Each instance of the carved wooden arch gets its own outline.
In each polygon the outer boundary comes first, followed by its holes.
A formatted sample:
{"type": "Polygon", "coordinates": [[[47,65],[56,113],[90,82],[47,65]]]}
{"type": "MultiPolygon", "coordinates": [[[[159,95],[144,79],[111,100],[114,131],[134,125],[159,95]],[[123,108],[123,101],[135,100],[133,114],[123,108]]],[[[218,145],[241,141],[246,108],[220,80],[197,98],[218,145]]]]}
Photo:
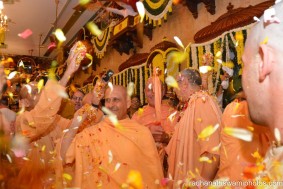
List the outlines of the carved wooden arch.
{"type": "Polygon", "coordinates": [[[229,31],[233,29],[245,26],[254,22],[255,22],[254,17],[254,16],[259,17],[263,14],[264,10],[265,10],[274,4],[275,0],[270,0],[253,6],[249,6],[244,8],[242,7],[233,10],[233,6],[230,2],[227,8],[227,13],[226,13],[219,17],[216,21],[211,23],[209,26],[205,27],[196,33],[194,37],[195,43],[200,43],[208,41],[215,38],[220,35],[226,31],[229,31]]]}
{"type": "Polygon", "coordinates": [[[171,63],[175,66],[177,66],[178,67],[170,67],[171,70],[173,68],[173,71],[168,71],[168,66],[167,57],[170,53],[178,51],[181,51],[177,48],[175,47],[171,47],[167,49],[165,51],[161,49],[156,49],[152,52],[151,53],[148,57],[147,61],[146,62],[147,67],[150,67],[152,70],[154,65],[155,67],[156,65],[157,64],[153,65],[154,58],[155,58],[160,55],[161,57],[161,62],[158,62],[160,66],[157,66],[161,69],[162,73],[160,77],[160,78],[163,82],[165,78],[167,75],[175,75],[176,73],[173,74],[175,68],[177,73],[178,72],[180,71],[180,64],[171,63]],[[165,72],[165,69],[167,69],[167,72],[165,72]]]}

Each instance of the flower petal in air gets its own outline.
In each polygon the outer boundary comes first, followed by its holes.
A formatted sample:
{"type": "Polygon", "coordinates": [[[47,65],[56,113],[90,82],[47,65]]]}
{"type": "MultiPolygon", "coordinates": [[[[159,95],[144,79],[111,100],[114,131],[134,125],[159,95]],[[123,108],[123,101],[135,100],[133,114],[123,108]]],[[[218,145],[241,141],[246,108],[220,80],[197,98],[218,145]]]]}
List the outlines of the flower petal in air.
{"type": "Polygon", "coordinates": [[[174,77],[169,75],[169,77],[168,75],[165,79],[166,84],[171,87],[176,88],[180,89],[179,88],[178,84],[174,77]]]}
{"type": "Polygon", "coordinates": [[[145,15],[145,10],[143,2],[139,1],[135,3],[137,4],[136,5],[140,18],[140,23],[142,23],[145,15]]]}
{"type": "Polygon", "coordinates": [[[252,132],[246,129],[238,128],[225,127],[223,130],[225,133],[236,138],[246,141],[250,142],[252,140],[253,134],[252,132]]]}
{"type": "Polygon", "coordinates": [[[214,126],[210,125],[202,130],[200,134],[198,135],[198,139],[205,140],[206,140],[219,128],[219,124],[217,124],[214,126]]]}
{"type": "Polygon", "coordinates": [[[129,95],[131,97],[133,95],[134,91],[134,84],[135,83],[132,82],[128,83],[127,90],[128,97],[129,95]]]}

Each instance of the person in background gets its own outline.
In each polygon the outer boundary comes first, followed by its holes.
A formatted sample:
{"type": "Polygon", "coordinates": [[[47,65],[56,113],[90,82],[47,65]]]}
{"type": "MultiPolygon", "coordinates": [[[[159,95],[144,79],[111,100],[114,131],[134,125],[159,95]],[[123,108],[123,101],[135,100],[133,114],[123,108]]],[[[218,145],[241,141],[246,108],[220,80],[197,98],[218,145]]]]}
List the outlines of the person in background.
{"type": "Polygon", "coordinates": [[[140,97],[137,95],[132,95],[131,98],[131,105],[129,109],[128,107],[127,113],[130,118],[132,118],[133,114],[139,109],[141,105],[140,101],[140,97]]]}
{"type": "Polygon", "coordinates": [[[63,99],[59,110],[58,113],[60,115],[65,118],[70,119],[72,119],[74,117],[74,113],[83,106],[82,101],[85,95],[83,91],[76,89],[71,98],[69,99],[63,99]]]}
{"type": "Polygon", "coordinates": [[[267,150],[274,140],[273,135],[271,131],[268,127],[255,124],[251,121],[249,115],[248,106],[244,92],[242,91],[237,94],[235,100],[228,104],[225,109],[222,116],[222,124],[223,128],[221,132],[220,163],[219,170],[217,174],[217,178],[228,178],[232,181],[240,181],[246,179],[243,173],[245,172],[246,168],[256,165],[259,157],[264,157],[267,150]],[[234,137],[225,132],[225,129],[242,129],[247,130],[253,133],[252,141],[245,141],[234,137]]]}

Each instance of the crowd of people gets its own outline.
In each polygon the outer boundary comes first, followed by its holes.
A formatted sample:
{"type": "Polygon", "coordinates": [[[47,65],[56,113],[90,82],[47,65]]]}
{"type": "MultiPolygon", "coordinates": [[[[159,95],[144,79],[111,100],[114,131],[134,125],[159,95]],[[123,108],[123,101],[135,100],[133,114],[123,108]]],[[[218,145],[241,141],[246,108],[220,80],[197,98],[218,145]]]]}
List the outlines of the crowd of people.
{"type": "MultiPolygon", "coordinates": [[[[136,189],[147,188],[210,188],[217,180],[241,182],[251,181],[248,185],[231,185],[231,188],[257,187],[253,182],[268,184],[274,181],[279,182],[273,187],[282,188],[283,176],[281,136],[283,132],[281,124],[283,82],[283,63],[282,59],[283,25],[280,21],[283,17],[283,2],[278,2],[272,9],[277,13],[267,19],[263,17],[252,29],[247,39],[243,56],[243,90],[222,110],[222,105],[216,95],[209,94],[198,70],[189,68],[182,70],[175,78],[178,85],[174,91],[181,105],[178,109],[163,98],[165,94],[165,88],[158,75],[158,71],[154,68],[152,77],[148,78],[144,91],[148,105],[141,106],[139,97],[135,95],[130,96],[125,86],[109,85],[103,80],[98,80],[90,93],[86,94],[77,89],[69,100],[62,100],[65,95],[65,88],[69,80],[79,68],[78,58],[83,52],[73,47],[67,60],[68,67],[60,81],[50,77],[44,87],[40,88],[38,82],[31,82],[22,86],[19,93],[21,110],[17,114],[2,104],[0,109],[0,188],[30,189],[49,188],[80,188],[84,189],[97,188],[132,188],[136,189]],[[210,180],[210,186],[201,185],[210,180]]],[[[2,67],[0,67],[0,90],[7,81],[2,67]]],[[[224,81],[231,77],[230,70],[225,69],[229,76],[222,80],[221,94],[226,85],[224,81]]],[[[227,188],[225,184],[215,188],[227,188]]]]}

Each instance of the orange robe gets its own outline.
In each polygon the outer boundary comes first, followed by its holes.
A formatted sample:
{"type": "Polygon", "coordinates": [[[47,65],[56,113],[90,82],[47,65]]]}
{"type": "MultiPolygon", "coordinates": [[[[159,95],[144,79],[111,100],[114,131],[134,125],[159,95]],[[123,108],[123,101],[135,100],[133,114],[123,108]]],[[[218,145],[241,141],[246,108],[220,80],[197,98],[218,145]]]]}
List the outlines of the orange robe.
{"type": "Polygon", "coordinates": [[[141,110],[142,113],[136,112],[135,113],[132,118],[134,120],[135,120],[141,124],[148,127],[155,125],[157,126],[161,126],[167,134],[173,134],[175,128],[174,128],[177,119],[173,119],[178,117],[179,116],[174,116],[172,120],[169,119],[169,116],[176,111],[172,107],[167,104],[161,104],[161,119],[159,122],[157,119],[156,112],[155,108],[148,105],[143,107],[142,112],[141,110]]]}
{"type": "Polygon", "coordinates": [[[238,181],[243,180],[243,176],[244,168],[248,166],[256,163],[256,158],[252,157],[252,154],[257,151],[258,151],[261,156],[264,157],[269,145],[273,139],[272,133],[268,127],[257,125],[251,122],[249,118],[248,106],[247,101],[241,101],[235,100],[228,105],[227,105],[224,111],[222,118],[222,123],[223,127],[241,128],[249,130],[249,127],[253,127],[253,138],[251,142],[244,141],[236,138],[232,136],[228,135],[222,131],[221,134],[220,162],[220,167],[217,175],[219,178],[223,177],[227,177],[233,181],[238,181]]]}
{"type": "Polygon", "coordinates": [[[205,162],[200,162],[199,159],[205,152],[218,155],[218,152],[211,150],[215,147],[219,145],[220,141],[220,132],[218,128],[209,138],[209,140],[198,140],[198,136],[202,130],[211,125],[221,124],[221,111],[215,99],[206,92],[200,91],[192,95],[188,103],[188,106],[180,120],[175,127],[175,131],[166,149],[168,154],[169,174],[171,174],[174,180],[174,188],[178,188],[176,182],[180,180],[184,180],[187,176],[187,172],[191,171],[195,173],[196,167],[201,174],[205,162]]]}
{"type": "Polygon", "coordinates": [[[95,188],[99,186],[110,189],[121,188],[121,185],[127,181],[127,176],[131,170],[136,170],[140,172],[142,176],[144,188],[148,188],[152,189],[157,188],[155,181],[163,177],[162,170],[158,157],[157,151],[155,147],[154,141],[149,130],[143,126],[132,120],[128,119],[120,120],[119,122],[123,127],[123,129],[116,128],[109,120],[110,119],[106,118],[96,125],[85,129],[81,133],[77,134],[66,154],[66,163],[71,163],[75,161],[75,171],[74,186],[83,189],[95,188]],[[111,160],[110,154],[112,154],[113,160],[111,160]]]}
{"type": "MultiPolygon", "coordinates": [[[[16,129],[18,133],[21,133],[29,139],[31,143],[30,146],[31,150],[27,156],[31,160],[22,162],[21,168],[18,181],[22,187],[35,188],[33,189],[45,187],[49,188],[53,184],[52,180],[48,181],[50,173],[54,171],[53,159],[56,141],[60,139],[62,134],[62,131],[67,128],[71,120],[65,119],[57,115],[61,102],[62,98],[58,94],[58,90],[65,90],[62,86],[53,81],[48,81],[46,85],[43,90],[39,100],[35,107],[31,111],[27,111],[17,116],[16,121],[16,129]]],[[[53,173],[50,175],[54,175],[53,173]]]]}

